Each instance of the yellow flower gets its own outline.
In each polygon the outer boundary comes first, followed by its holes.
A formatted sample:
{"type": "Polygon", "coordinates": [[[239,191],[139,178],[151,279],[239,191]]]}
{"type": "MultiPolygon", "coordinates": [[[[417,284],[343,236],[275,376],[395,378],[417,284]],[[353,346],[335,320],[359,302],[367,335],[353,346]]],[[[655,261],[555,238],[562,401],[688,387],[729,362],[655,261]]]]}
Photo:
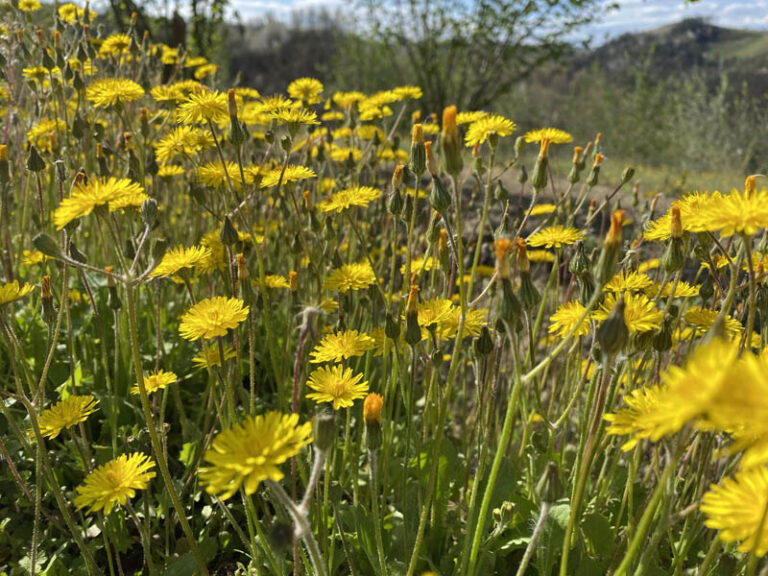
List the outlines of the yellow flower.
{"type": "Polygon", "coordinates": [[[181,336],[188,340],[196,340],[200,338],[208,339],[226,335],[229,329],[234,329],[248,317],[249,307],[244,305],[243,301],[235,298],[215,297],[201,300],[184,313],[181,319],[180,330],[181,336]]]}
{"type": "MultiPolygon", "coordinates": [[[[684,318],[688,323],[696,327],[696,334],[702,333],[709,329],[714,323],[719,313],[718,311],[703,308],[699,306],[692,306],[685,311],[684,318]]],[[[726,335],[733,337],[741,333],[742,327],[739,321],[728,315],[724,319],[726,335]]]]}
{"type": "Polygon", "coordinates": [[[610,423],[606,430],[608,435],[631,435],[630,439],[622,445],[621,449],[625,451],[632,450],[639,440],[655,436],[658,423],[655,417],[663,403],[667,401],[668,393],[666,387],[656,386],[634,389],[623,399],[626,407],[613,414],[605,414],[604,419],[610,423]]]}
{"type": "Polygon", "coordinates": [[[554,262],[554,254],[545,250],[528,250],[527,254],[530,262],[554,262]]]}
{"type": "Polygon", "coordinates": [[[271,117],[279,123],[291,126],[295,128],[301,125],[316,125],[320,124],[314,111],[308,110],[301,108],[282,108],[272,112],[271,117]]]}
{"type": "Polygon", "coordinates": [[[672,203],[669,210],[665,215],[650,223],[643,235],[644,239],[648,241],[667,241],[671,236],[671,211],[673,207],[677,207],[680,211],[680,219],[683,230],[689,232],[698,232],[704,230],[695,216],[711,201],[719,197],[719,192],[712,195],[706,193],[696,192],[692,192],[685,195],[672,203]]]}
{"type": "Polygon", "coordinates": [[[19,299],[32,292],[33,288],[30,284],[26,283],[21,288],[18,281],[14,279],[14,281],[0,285],[0,306],[10,303],[19,299]]]}
{"type": "Polygon", "coordinates": [[[140,185],[127,179],[118,179],[111,177],[107,179],[90,179],[87,184],[80,184],[76,186],[70,197],[64,198],[54,213],[54,223],[57,229],[61,229],[73,220],[83,217],[91,213],[97,207],[107,205],[110,212],[112,212],[130,207],[138,207],[148,198],[140,185]]]}
{"type": "Polygon", "coordinates": [[[500,115],[483,116],[471,124],[468,129],[465,138],[465,146],[472,147],[483,143],[492,135],[502,138],[509,135],[515,130],[516,126],[514,122],[500,115]]]}
{"type": "Polygon", "coordinates": [[[646,274],[638,272],[628,272],[622,271],[617,274],[605,285],[604,290],[608,292],[641,291],[646,290],[652,286],[653,282],[646,274]]]}
{"type": "Polygon", "coordinates": [[[768,467],[757,467],[748,470],[737,472],[733,478],[725,478],[720,485],[712,485],[702,499],[701,510],[706,517],[705,524],[708,528],[720,530],[719,537],[722,542],[740,542],[738,549],[745,553],[755,549],[757,556],[762,557],[768,552],[768,531],[764,525],[763,518],[768,501],[768,467]],[[761,539],[755,541],[759,533],[761,539]]]}
{"type": "MultiPolygon", "coordinates": [[[[674,298],[687,298],[699,296],[699,285],[692,285],[684,281],[678,281],[674,291],[674,298]]],[[[650,297],[655,297],[658,293],[660,285],[656,283],[654,283],[645,289],[645,293],[650,297]]],[[[672,292],[673,283],[666,283],[662,289],[661,298],[668,298],[672,292]]]]}
{"type": "Polygon", "coordinates": [[[42,436],[54,439],[66,428],[70,428],[86,420],[89,415],[97,411],[99,402],[92,395],[82,396],[72,395],[47,409],[41,412],[38,422],[42,436]]]}
{"type": "Polygon", "coordinates": [[[27,133],[27,139],[38,147],[39,150],[49,152],[51,152],[52,142],[49,136],[52,132],[56,137],[59,133],[66,134],[67,126],[63,121],[55,119],[50,119],[46,120],[42,120],[33,126],[27,133]]]}
{"type": "Polygon", "coordinates": [[[456,118],[456,124],[459,125],[467,124],[471,124],[489,115],[488,113],[483,111],[470,111],[468,112],[461,112],[457,113],[456,118]]]}
{"type": "Polygon", "coordinates": [[[339,107],[346,109],[351,108],[358,102],[365,99],[365,95],[363,93],[356,91],[350,92],[338,92],[333,95],[332,100],[339,107]]]}
{"type": "MultiPolygon", "coordinates": [[[[584,316],[586,309],[580,302],[573,300],[560,306],[555,313],[550,316],[550,325],[547,331],[551,334],[556,334],[562,338],[574,328],[581,317],[584,316]]],[[[589,333],[590,325],[587,315],[580,323],[578,328],[574,334],[577,337],[583,336],[589,333]]]]}
{"type": "Polygon", "coordinates": [[[654,442],[668,435],[674,434],[689,422],[701,418],[716,404],[715,400],[723,388],[726,379],[738,353],[738,345],[717,339],[697,348],[688,359],[684,367],[670,366],[662,376],[662,385],[648,390],[643,398],[641,393],[632,394],[625,401],[629,407],[621,409],[614,415],[607,415],[604,419],[616,423],[616,427],[607,431],[612,434],[632,434],[635,439],[648,438],[654,442]]]}
{"type": "Polygon", "coordinates": [[[225,171],[224,167],[219,161],[207,163],[198,167],[197,174],[201,183],[212,188],[218,188],[227,185],[227,175],[236,191],[241,191],[243,184],[243,176],[247,185],[253,184],[258,167],[244,167],[242,175],[238,164],[234,162],[227,162],[225,171]]]}
{"type": "Polygon", "coordinates": [[[282,168],[276,168],[265,173],[261,181],[261,188],[267,188],[276,186],[279,181],[283,185],[305,179],[316,178],[316,173],[311,169],[303,166],[295,165],[290,165],[286,167],[284,174],[282,168]]]}
{"type": "Polygon", "coordinates": [[[22,257],[20,263],[24,266],[31,266],[35,265],[40,264],[48,260],[48,258],[42,252],[38,251],[22,250],[22,257]]]}
{"type": "Polygon", "coordinates": [[[554,128],[542,128],[537,130],[527,132],[525,135],[525,141],[529,143],[547,141],[554,144],[561,144],[573,142],[573,136],[564,131],[554,128]]]}
{"type": "MultiPolygon", "coordinates": [[[[645,295],[628,292],[624,295],[625,303],[624,319],[627,327],[632,334],[645,332],[660,329],[663,318],[663,312],[655,307],[654,302],[645,295]]],[[[592,312],[592,318],[600,322],[604,321],[612,311],[618,299],[617,293],[608,293],[599,309],[592,312]]]]}
{"type": "Polygon", "coordinates": [[[161,164],[166,164],[178,155],[189,157],[206,148],[213,146],[214,142],[209,131],[202,130],[196,127],[183,125],[173,129],[157,141],[153,145],[156,150],[156,159],[161,164]]]}
{"type": "Polygon", "coordinates": [[[345,368],[339,364],[331,367],[321,367],[312,372],[307,382],[307,386],[317,392],[307,393],[307,398],[314,400],[318,403],[332,403],[334,410],[351,407],[356,399],[364,398],[368,391],[368,381],[361,382],[363,374],[354,375],[351,368],[345,368]]]}
{"type": "Polygon", "coordinates": [[[534,205],[530,210],[530,216],[547,215],[555,212],[556,208],[554,204],[543,203],[534,205]]]}
{"type": "Polygon", "coordinates": [[[359,290],[367,287],[376,282],[376,276],[368,261],[364,261],[356,264],[343,265],[339,268],[334,270],[326,279],[324,285],[326,289],[342,292],[347,292],[350,290],[359,290]]]}
{"type": "Polygon", "coordinates": [[[124,104],[139,99],[144,95],[144,91],[139,84],[130,79],[118,78],[105,78],[96,80],[87,87],[86,92],[86,98],[93,103],[94,107],[100,107],[109,108],[124,104]]]}
{"type": "Polygon", "coordinates": [[[182,246],[178,246],[165,253],[159,265],[150,273],[150,277],[165,277],[174,275],[184,269],[195,267],[200,261],[210,256],[210,249],[198,246],[186,248],[182,246]]]}
{"type": "Polygon", "coordinates": [[[364,421],[368,424],[375,422],[381,424],[382,420],[383,397],[376,393],[371,393],[366,396],[364,402],[363,413],[364,421]]]}
{"type": "Polygon", "coordinates": [[[19,10],[26,12],[33,12],[39,10],[41,7],[41,3],[37,0],[20,0],[18,6],[19,10]]]}
{"type": "Polygon", "coordinates": [[[369,336],[356,330],[347,331],[326,335],[311,353],[312,357],[311,363],[332,362],[340,362],[345,359],[363,355],[367,351],[375,348],[375,341],[369,336]]]}
{"type": "Polygon", "coordinates": [[[151,479],[155,477],[154,462],[145,454],[138,452],[128,455],[124,454],[95,469],[86,478],[83,484],[77,487],[78,496],[73,500],[78,508],[90,507],[89,512],[96,512],[103,510],[104,514],[109,514],[116,504],[124,505],[128,499],[134,497],[137,490],[146,489],[151,479]]]}
{"type": "Polygon", "coordinates": [[[179,105],[177,113],[180,121],[185,124],[216,123],[228,120],[227,94],[216,91],[202,90],[197,92],[189,94],[184,102],[179,105]]]}
{"type": "Polygon", "coordinates": [[[194,74],[194,78],[200,80],[213,75],[218,71],[218,66],[211,63],[207,63],[200,66],[195,70],[194,74]]]}
{"type": "Polygon", "coordinates": [[[583,239],[584,235],[580,230],[570,227],[564,227],[560,225],[555,225],[541,230],[532,234],[526,241],[527,246],[538,247],[543,246],[546,248],[559,248],[563,245],[572,244],[583,239]]]}
{"type": "MultiPolygon", "coordinates": [[[[86,15],[86,11],[72,3],[66,3],[59,6],[58,11],[59,17],[68,24],[74,25],[77,20],[83,20],[86,15]]],[[[96,18],[97,14],[93,10],[88,10],[87,15],[90,21],[96,18]]]]}
{"type": "Polygon", "coordinates": [[[285,415],[272,410],[263,415],[247,416],[244,422],[218,434],[205,454],[204,459],[208,465],[200,470],[200,478],[209,494],[218,494],[222,500],[230,499],[243,485],[246,495],[252,495],[263,480],[279,481],[284,477],[283,473],[278,467],[296,454],[305,446],[311,442],[312,422],[298,425],[298,414],[285,415]]]}
{"type": "Polygon", "coordinates": [[[351,207],[367,207],[369,203],[381,197],[381,191],[369,186],[357,186],[345,189],[333,194],[325,201],[318,204],[317,207],[321,212],[330,212],[332,211],[341,212],[351,207]]]}
{"type": "MultiPolygon", "coordinates": [[[[175,373],[162,370],[154,371],[144,375],[144,385],[148,394],[150,394],[157,390],[164,389],[169,385],[174,383],[179,379],[175,373]]],[[[131,394],[136,395],[140,395],[140,390],[137,382],[130,390],[131,394]]]]}
{"type": "Polygon", "coordinates": [[[161,178],[170,178],[176,176],[182,175],[186,172],[183,167],[178,165],[161,165],[158,169],[157,176],[161,178]]]}
{"type": "Polygon", "coordinates": [[[749,235],[753,235],[760,230],[768,227],[768,190],[763,190],[749,194],[743,194],[734,189],[730,194],[713,196],[710,201],[706,202],[692,217],[695,226],[705,231],[719,231],[721,236],[728,237],[735,233],[749,235]]]}
{"type": "MultiPolygon", "coordinates": [[[[199,368],[215,367],[216,366],[220,367],[222,364],[219,352],[218,346],[212,346],[208,347],[204,347],[198,355],[192,358],[193,363],[199,368]]],[[[229,346],[224,346],[223,349],[225,361],[235,357],[236,354],[233,348],[229,346]]]]}
{"type": "Polygon", "coordinates": [[[320,101],[319,95],[323,92],[324,86],[319,80],[312,78],[305,77],[294,80],[287,86],[287,92],[290,97],[297,100],[302,100],[307,104],[314,104],[320,101]]]}
{"type": "Polygon", "coordinates": [[[278,275],[268,275],[265,277],[265,281],[267,288],[273,288],[271,289],[280,288],[289,289],[290,287],[288,280],[284,276],[278,275]]]}
{"type": "Polygon", "coordinates": [[[114,34],[105,39],[101,46],[99,48],[99,57],[104,58],[111,56],[118,56],[122,54],[127,54],[131,43],[131,37],[126,34],[117,33],[119,34],[114,34]]]}
{"type": "Polygon", "coordinates": [[[401,100],[404,99],[418,99],[422,98],[423,94],[422,89],[417,86],[400,86],[391,90],[397,98],[401,100]]]}

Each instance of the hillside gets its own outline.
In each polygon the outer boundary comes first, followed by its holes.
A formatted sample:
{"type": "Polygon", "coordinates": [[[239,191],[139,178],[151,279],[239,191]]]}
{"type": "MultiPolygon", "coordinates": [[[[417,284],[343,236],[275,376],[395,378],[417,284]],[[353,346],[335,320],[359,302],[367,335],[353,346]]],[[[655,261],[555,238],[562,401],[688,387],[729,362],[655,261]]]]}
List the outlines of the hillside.
{"type": "Polygon", "coordinates": [[[702,72],[714,79],[719,77],[721,72],[726,72],[732,84],[737,85],[746,82],[750,92],[756,95],[768,89],[768,32],[719,27],[700,19],[690,19],[642,33],[623,35],[597,48],[585,55],[581,55],[573,62],[573,72],[597,65],[612,78],[621,81],[628,81],[637,65],[648,64],[650,77],[660,79],[674,75],[687,75],[694,71],[702,72]]]}

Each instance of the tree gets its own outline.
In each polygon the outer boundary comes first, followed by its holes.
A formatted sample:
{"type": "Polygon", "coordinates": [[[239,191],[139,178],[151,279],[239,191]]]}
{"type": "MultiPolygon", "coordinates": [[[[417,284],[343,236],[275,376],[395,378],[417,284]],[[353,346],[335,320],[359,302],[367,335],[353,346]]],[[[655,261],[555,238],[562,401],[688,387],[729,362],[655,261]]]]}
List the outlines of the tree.
{"type": "Polygon", "coordinates": [[[431,110],[438,110],[453,102],[464,109],[477,109],[486,106],[545,63],[555,60],[573,49],[571,42],[583,27],[596,19],[612,6],[600,0],[357,0],[365,16],[359,35],[385,47],[384,51],[399,69],[399,77],[418,83],[425,93],[424,103],[431,110]]]}

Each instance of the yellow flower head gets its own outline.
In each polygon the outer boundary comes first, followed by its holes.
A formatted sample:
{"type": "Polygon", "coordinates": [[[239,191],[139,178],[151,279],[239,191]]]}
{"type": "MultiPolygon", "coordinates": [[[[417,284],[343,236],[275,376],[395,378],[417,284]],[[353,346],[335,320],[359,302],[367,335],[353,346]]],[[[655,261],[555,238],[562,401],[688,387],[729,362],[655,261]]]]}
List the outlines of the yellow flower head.
{"type": "Polygon", "coordinates": [[[561,338],[566,336],[577,324],[580,318],[584,317],[573,336],[579,337],[588,334],[590,330],[590,325],[588,317],[584,314],[586,309],[581,303],[576,300],[572,300],[560,306],[554,314],[550,316],[550,325],[547,331],[551,334],[556,334],[561,338]]]}
{"type": "Polygon", "coordinates": [[[27,12],[33,12],[39,10],[41,7],[41,3],[37,0],[20,0],[18,6],[20,11],[27,12]]]}
{"type": "Polygon", "coordinates": [[[179,121],[185,124],[198,124],[210,122],[214,124],[228,120],[228,105],[227,94],[216,91],[206,90],[201,90],[188,95],[185,101],[180,104],[177,112],[179,121]]]}
{"type": "Polygon", "coordinates": [[[301,449],[312,441],[312,422],[298,425],[298,414],[285,415],[273,410],[263,415],[247,416],[244,422],[218,434],[205,454],[204,459],[208,465],[200,470],[200,478],[208,493],[218,495],[223,500],[230,498],[243,486],[247,495],[253,494],[262,480],[280,481],[284,476],[279,466],[298,453],[301,449]]]}
{"type": "Polygon", "coordinates": [[[768,550],[768,532],[765,528],[763,520],[764,511],[768,505],[768,468],[762,466],[738,472],[731,478],[725,478],[720,485],[712,485],[702,499],[701,510],[706,517],[705,525],[710,528],[720,530],[719,539],[725,543],[740,542],[738,549],[742,552],[746,553],[754,549],[758,557],[764,556],[768,550]],[[756,541],[759,533],[760,539],[756,541]]]}
{"type": "Polygon", "coordinates": [[[105,39],[99,48],[99,57],[104,58],[111,56],[117,56],[128,53],[128,50],[131,44],[131,37],[126,34],[118,33],[119,34],[114,34],[105,39]]]}
{"type": "Polygon", "coordinates": [[[541,230],[532,234],[526,241],[527,245],[533,247],[538,247],[543,246],[546,248],[559,248],[563,245],[573,244],[583,239],[584,235],[580,230],[572,227],[564,227],[560,225],[555,225],[541,230]]]}
{"type": "Polygon", "coordinates": [[[368,261],[364,261],[354,264],[344,265],[339,268],[332,271],[325,281],[324,286],[327,289],[342,292],[347,292],[350,290],[358,290],[366,288],[376,282],[376,276],[368,261]]]}
{"type": "Polygon", "coordinates": [[[188,340],[196,340],[200,338],[208,339],[226,335],[229,329],[234,329],[248,317],[249,307],[244,305],[243,301],[236,298],[215,297],[201,300],[184,313],[181,319],[180,330],[181,336],[188,340]]]}
{"type": "MultiPolygon", "coordinates": [[[[199,354],[191,359],[197,368],[217,367],[221,367],[222,365],[218,346],[211,346],[209,347],[204,347],[199,354]]],[[[224,346],[223,349],[225,361],[235,357],[237,355],[231,346],[224,346]]]]}
{"type": "Polygon", "coordinates": [[[202,260],[210,256],[210,249],[198,246],[186,248],[181,245],[166,252],[163,257],[159,265],[150,273],[150,277],[165,277],[174,275],[185,269],[194,267],[202,260]]]}
{"type": "Polygon", "coordinates": [[[301,125],[316,125],[320,124],[314,111],[308,110],[301,108],[295,108],[281,108],[272,112],[271,117],[280,124],[284,124],[295,128],[301,125]]]}
{"type": "Polygon", "coordinates": [[[78,184],[69,198],[64,198],[54,213],[54,224],[59,230],[75,219],[84,217],[100,206],[108,206],[109,211],[112,212],[130,207],[139,207],[148,198],[139,184],[127,179],[118,179],[111,177],[107,179],[91,179],[85,184],[78,184]]]}
{"type": "Polygon", "coordinates": [[[381,197],[381,191],[369,186],[357,186],[345,189],[333,194],[326,200],[317,205],[318,209],[323,212],[341,212],[351,207],[367,207],[369,203],[381,197]]]}
{"type": "Polygon", "coordinates": [[[14,280],[14,281],[0,285],[0,306],[2,306],[12,302],[18,300],[33,291],[33,286],[27,283],[20,287],[18,280],[14,280]]]}
{"type": "Polygon", "coordinates": [[[145,454],[138,452],[128,455],[124,454],[95,469],[86,478],[83,484],[77,487],[78,496],[74,500],[76,507],[81,508],[88,506],[91,513],[103,510],[104,514],[109,514],[116,504],[124,505],[128,499],[134,497],[137,490],[146,489],[151,479],[155,477],[154,462],[145,454]]]}
{"type": "Polygon", "coordinates": [[[696,215],[711,201],[718,198],[721,194],[717,193],[711,195],[706,193],[696,192],[691,192],[672,203],[669,210],[666,214],[650,223],[643,235],[644,239],[648,241],[666,241],[671,237],[672,227],[672,208],[679,208],[680,216],[680,225],[683,231],[692,232],[700,232],[704,229],[696,215]]]}
{"type": "Polygon", "coordinates": [[[402,100],[405,99],[418,99],[422,98],[423,94],[422,89],[417,86],[401,86],[393,89],[392,91],[398,99],[402,100]]]}
{"type": "Polygon", "coordinates": [[[323,92],[324,86],[319,80],[312,78],[305,77],[294,80],[287,86],[287,92],[290,97],[297,100],[302,100],[307,104],[314,104],[320,101],[319,95],[323,92]]]}
{"type": "Polygon", "coordinates": [[[608,292],[621,292],[628,291],[633,292],[646,290],[652,286],[653,282],[648,275],[640,272],[628,272],[622,271],[617,274],[605,285],[604,290],[608,292]]]}
{"type": "Polygon", "coordinates": [[[525,133],[525,141],[529,143],[534,142],[540,143],[540,155],[546,157],[548,154],[549,148],[551,144],[561,144],[573,142],[573,137],[568,133],[559,129],[547,127],[525,133]]]}
{"type": "Polygon", "coordinates": [[[261,181],[261,188],[266,188],[275,187],[279,183],[283,185],[301,180],[313,178],[317,177],[316,173],[311,169],[304,166],[294,165],[288,165],[283,173],[282,168],[276,168],[265,173],[261,181]]]}
{"type": "Polygon", "coordinates": [[[705,231],[719,231],[721,236],[728,237],[734,234],[754,235],[758,231],[768,227],[768,190],[763,190],[749,194],[743,194],[734,189],[730,194],[714,196],[692,217],[695,226],[705,231]]]}
{"type": "Polygon", "coordinates": [[[174,128],[157,141],[153,145],[156,150],[156,159],[161,164],[165,164],[171,161],[178,155],[189,157],[204,149],[215,145],[210,132],[193,126],[182,125],[174,128]]]}
{"type": "Polygon", "coordinates": [[[332,362],[341,362],[342,360],[361,355],[375,347],[375,341],[369,336],[356,330],[350,330],[326,335],[311,353],[312,357],[311,363],[332,362]]]}
{"type": "Polygon", "coordinates": [[[655,417],[663,403],[667,401],[668,393],[666,387],[654,386],[634,390],[624,397],[624,403],[626,407],[613,414],[604,415],[605,420],[610,423],[606,430],[609,435],[631,435],[630,439],[621,446],[623,451],[632,450],[639,440],[655,436],[658,423],[655,417]]]}
{"type": "MultiPolygon", "coordinates": [[[[624,319],[627,327],[632,334],[645,332],[660,329],[663,318],[663,312],[655,307],[654,302],[644,294],[636,294],[628,292],[624,295],[625,303],[624,319]]],[[[592,313],[592,318],[601,323],[608,317],[615,306],[619,296],[613,292],[607,294],[599,309],[592,313]]]]}
{"type": "Polygon", "coordinates": [[[351,407],[356,399],[363,398],[368,391],[368,381],[361,382],[363,374],[354,375],[351,368],[345,368],[339,364],[331,367],[320,367],[311,373],[307,382],[307,386],[316,392],[307,394],[308,399],[312,399],[319,403],[332,403],[334,410],[351,407]]]}
{"type": "MultiPolygon", "coordinates": [[[[164,389],[169,385],[175,383],[178,379],[177,375],[172,372],[161,370],[145,374],[143,380],[148,395],[158,390],[164,389]]],[[[137,382],[130,390],[131,394],[136,395],[140,395],[140,390],[137,382]]]]}
{"type": "Polygon", "coordinates": [[[488,115],[482,117],[471,124],[468,129],[465,138],[465,146],[470,147],[484,143],[487,139],[493,135],[500,138],[510,135],[516,129],[516,124],[511,120],[499,115],[488,115]]]}
{"type": "MultiPolygon", "coordinates": [[[[72,3],[66,3],[59,6],[58,13],[61,20],[68,24],[73,25],[79,20],[83,21],[86,15],[86,10],[77,6],[72,3]]],[[[90,22],[91,21],[96,18],[97,14],[91,10],[87,10],[87,16],[90,22]]]]}
{"type": "Polygon", "coordinates": [[[376,422],[381,424],[382,420],[383,397],[376,393],[369,393],[366,397],[364,401],[363,414],[365,423],[371,423],[376,422]]]}
{"type": "Polygon", "coordinates": [[[86,98],[93,103],[95,107],[111,108],[120,105],[139,99],[144,95],[144,91],[139,84],[130,79],[118,78],[105,78],[96,80],[87,87],[86,92],[86,98]]]}
{"type": "MultiPolygon", "coordinates": [[[[704,332],[710,328],[714,323],[720,311],[703,308],[699,306],[692,306],[685,311],[684,318],[688,323],[695,327],[697,333],[704,332]]],[[[727,315],[724,320],[726,333],[729,337],[733,337],[741,333],[742,327],[741,323],[729,315],[727,315]]]]}
{"type": "Polygon", "coordinates": [[[78,424],[86,420],[88,416],[97,410],[99,402],[92,395],[82,396],[73,395],[55,404],[41,413],[38,420],[41,434],[45,437],[51,438],[56,438],[65,428],[69,428],[78,424]]]}

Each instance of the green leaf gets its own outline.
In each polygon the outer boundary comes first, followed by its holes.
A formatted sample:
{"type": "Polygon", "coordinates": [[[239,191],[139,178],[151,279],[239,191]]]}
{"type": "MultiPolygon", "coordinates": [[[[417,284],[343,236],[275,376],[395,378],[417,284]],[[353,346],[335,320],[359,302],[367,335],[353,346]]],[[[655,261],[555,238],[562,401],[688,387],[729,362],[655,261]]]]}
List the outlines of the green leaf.
{"type": "Polygon", "coordinates": [[[175,561],[168,566],[164,573],[164,576],[188,576],[194,573],[197,565],[194,557],[189,551],[181,556],[175,561]]]}

